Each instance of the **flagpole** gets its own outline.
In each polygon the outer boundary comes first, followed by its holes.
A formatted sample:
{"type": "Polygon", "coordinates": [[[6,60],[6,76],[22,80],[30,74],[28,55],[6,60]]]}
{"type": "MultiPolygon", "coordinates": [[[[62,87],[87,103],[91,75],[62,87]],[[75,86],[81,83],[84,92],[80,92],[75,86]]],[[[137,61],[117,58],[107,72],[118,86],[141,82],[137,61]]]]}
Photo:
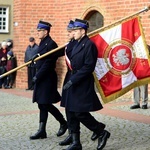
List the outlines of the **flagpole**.
{"type": "Polygon", "coordinates": [[[111,27],[112,26],[119,24],[121,24],[119,23],[134,17],[140,14],[141,13],[146,12],[150,10],[150,6],[148,6],[139,11],[135,13],[133,13],[133,14],[122,19],[118,20],[115,22],[106,26],[100,28],[93,31],[88,34],[89,37],[93,36],[98,33],[103,31],[111,27]]]}
{"type": "MultiPolygon", "coordinates": [[[[1,75],[0,74],[0,79],[18,70],[32,63],[32,61],[27,61],[29,62],[25,63],[24,64],[17,67],[1,75]]],[[[36,61],[49,55],[65,47],[65,45],[63,45],[50,51],[36,58],[34,61],[36,61]]]]}
{"type": "MultiPolygon", "coordinates": [[[[114,23],[111,24],[98,29],[93,31],[89,33],[88,34],[89,37],[93,36],[98,33],[107,29],[108,28],[109,28],[113,25],[119,24],[121,22],[137,15],[141,13],[146,12],[150,10],[150,6],[149,6],[147,7],[146,7],[143,9],[131,15],[119,20],[114,23]]],[[[17,67],[1,75],[0,74],[0,79],[20,69],[32,63],[32,61],[28,61],[30,62],[24,63],[24,64],[17,67]]],[[[36,61],[49,55],[65,47],[65,45],[63,45],[46,53],[42,55],[35,59],[35,61],[36,61]]]]}

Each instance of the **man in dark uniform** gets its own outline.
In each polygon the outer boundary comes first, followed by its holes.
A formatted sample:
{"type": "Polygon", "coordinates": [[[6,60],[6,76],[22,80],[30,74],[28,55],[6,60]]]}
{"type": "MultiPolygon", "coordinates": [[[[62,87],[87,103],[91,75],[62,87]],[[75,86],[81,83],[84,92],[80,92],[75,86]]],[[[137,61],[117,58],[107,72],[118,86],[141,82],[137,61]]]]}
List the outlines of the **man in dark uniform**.
{"type": "MultiPolygon", "coordinates": [[[[68,38],[69,42],[67,43],[66,47],[61,49],[60,52],[61,56],[64,56],[65,54],[65,58],[68,70],[65,77],[64,84],[65,85],[68,79],[71,75],[70,69],[71,71],[72,69],[70,63],[69,57],[70,59],[72,51],[72,50],[75,45],[77,44],[77,40],[74,39],[74,32],[73,34],[74,26],[74,21],[70,20],[70,21],[67,27],[68,38]]],[[[59,145],[63,146],[68,145],[70,145],[72,142],[71,132],[68,128],[69,134],[66,138],[66,139],[60,142],[59,145]]],[[[67,95],[68,90],[64,90],[62,94],[63,99],[61,100],[61,104],[64,105],[65,103],[65,98],[66,100],[65,96],[67,95]]],[[[93,133],[93,135],[91,137],[92,140],[96,140],[98,137],[96,133],[93,133]]],[[[67,115],[66,116],[68,119],[69,121],[69,115],[67,115]]],[[[66,111],[66,115],[67,114],[67,110],[64,111],[66,111]]]]}
{"type": "MultiPolygon", "coordinates": [[[[74,25],[74,21],[70,20],[70,21],[67,27],[67,34],[69,42],[67,43],[66,47],[61,49],[60,52],[62,53],[60,53],[61,55],[59,56],[64,56],[65,54],[65,59],[67,66],[68,71],[67,71],[64,81],[64,83],[65,85],[68,79],[71,74],[70,75],[70,70],[72,69],[71,67],[69,58],[71,57],[72,50],[75,45],[76,45],[77,41],[75,40],[74,39],[73,33],[74,25]]],[[[68,129],[69,135],[67,136],[65,140],[62,141],[58,144],[62,146],[71,144],[72,140],[71,135],[71,131],[69,129],[68,127],[68,129]]],[[[68,92],[68,90],[64,90],[66,91],[63,91],[62,95],[63,99],[61,101],[62,105],[65,105],[65,98],[68,92]]],[[[69,115],[67,115],[67,111],[65,108],[67,120],[69,121],[69,115]]]]}
{"type": "MultiPolygon", "coordinates": [[[[35,41],[34,37],[30,37],[29,40],[29,44],[26,49],[25,53],[24,60],[25,63],[31,60],[32,57],[36,54],[38,50],[38,46],[35,41]]],[[[28,87],[26,90],[33,90],[32,78],[35,76],[36,72],[36,63],[34,63],[36,62],[32,63],[27,66],[27,73],[28,87]]]]}
{"type": "Polygon", "coordinates": [[[90,40],[86,34],[87,34],[87,30],[89,26],[87,21],[76,19],[74,23],[74,39],[78,41],[76,45],[73,47],[70,57],[68,54],[68,60],[69,58],[70,62],[71,69],[68,70],[68,74],[70,74],[65,80],[66,84],[63,87],[61,106],[66,108],[66,112],[68,124],[68,129],[70,130],[72,139],[72,143],[71,144],[66,150],[82,150],[82,146],[80,142],[80,122],[84,125],[90,130],[97,134],[98,138],[98,143],[97,150],[100,150],[104,148],[106,144],[107,140],[110,136],[110,133],[106,130],[104,130],[105,126],[103,123],[97,121],[89,112],[99,110],[103,108],[98,98],[94,89],[94,78],[92,73],[94,71],[97,59],[97,49],[94,43],[90,40]]]}
{"type": "MultiPolygon", "coordinates": [[[[40,111],[39,120],[39,128],[38,132],[34,135],[30,137],[31,140],[36,139],[42,138],[46,138],[47,137],[46,130],[46,125],[48,117],[48,112],[52,114],[60,124],[60,127],[57,136],[61,136],[62,135],[66,132],[67,128],[67,123],[63,116],[60,112],[53,104],[53,103],[57,103],[61,98],[57,90],[57,75],[55,69],[58,56],[55,54],[51,54],[41,59],[36,62],[37,71],[35,76],[33,78],[33,82],[35,83],[34,87],[33,98],[33,102],[37,102],[40,111]]],[[[32,61],[39,56],[53,49],[57,48],[57,44],[52,39],[49,35],[51,26],[51,24],[47,22],[41,21],[40,21],[37,27],[38,35],[39,39],[41,39],[41,41],[39,45],[38,53],[32,58],[32,61]]]]}

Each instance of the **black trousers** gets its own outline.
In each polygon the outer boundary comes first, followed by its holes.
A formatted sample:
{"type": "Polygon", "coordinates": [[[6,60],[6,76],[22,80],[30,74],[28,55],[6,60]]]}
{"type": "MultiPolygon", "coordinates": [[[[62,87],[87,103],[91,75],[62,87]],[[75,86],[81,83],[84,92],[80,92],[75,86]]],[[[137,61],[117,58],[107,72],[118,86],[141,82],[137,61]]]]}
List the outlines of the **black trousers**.
{"type": "Polygon", "coordinates": [[[39,122],[45,122],[46,124],[48,117],[48,112],[51,113],[60,124],[65,124],[66,122],[63,116],[60,112],[54,105],[50,104],[38,104],[38,108],[40,109],[39,122]]]}
{"type": "Polygon", "coordinates": [[[1,79],[0,80],[0,86],[1,88],[3,84],[5,88],[6,85],[7,87],[7,76],[6,76],[1,79]]]}
{"type": "MultiPolygon", "coordinates": [[[[0,80],[0,86],[1,88],[3,84],[5,88],[6,85],[7,87],[7,76],[6,76],[1,79],[0,80]]],[[[6,73],[6,66],[0,66],[0,75],[2,75],[2,74],[6,73]]]]}
{"type": "Polygon", "coordinates": [[[12,73],[7,76],[7,86],[13,87],[12,86],[14,85],[16,76],[16,72],[14,73],[12,73]]]}
{"type": "Polygon", "coordinates": [[[89,112],[74,112],[68,111],[66,110],[67,121],[68,125],[68,129],[69,129],[71,133],[80,133],[80,122],[90,130],[94,132],[99,135],[102,133],[105,127],[105,124],[102,123],[97,121],[89,112]]]}
{"type": "Polygon", "coordinates": [[[36,67],[34,66],[28,66],[27,72],[28,76],[28,89],[33,89],[33,87],[32,80],[36,73],[36,67]]]}

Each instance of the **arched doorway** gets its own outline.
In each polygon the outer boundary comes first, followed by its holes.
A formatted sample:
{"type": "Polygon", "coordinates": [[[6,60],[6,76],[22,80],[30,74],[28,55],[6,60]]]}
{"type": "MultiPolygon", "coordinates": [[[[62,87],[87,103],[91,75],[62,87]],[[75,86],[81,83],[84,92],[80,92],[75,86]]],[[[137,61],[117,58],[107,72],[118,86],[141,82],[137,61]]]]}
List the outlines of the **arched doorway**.
{"type": "Polygon", "coordinates": [[[89,23],[89,28],[88,32],[90,32],[102,27],[104,24],[104,20],[102,14],[95,10],[91,11],[86,15],[84,19],[88,21],[89,23]]]}

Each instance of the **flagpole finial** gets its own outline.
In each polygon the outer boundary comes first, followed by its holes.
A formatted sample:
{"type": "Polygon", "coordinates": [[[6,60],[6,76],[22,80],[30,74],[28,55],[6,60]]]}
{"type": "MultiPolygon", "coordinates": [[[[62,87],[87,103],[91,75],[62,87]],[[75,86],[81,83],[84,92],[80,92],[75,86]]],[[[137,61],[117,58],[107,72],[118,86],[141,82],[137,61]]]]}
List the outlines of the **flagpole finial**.
{"type": "Polygon", "coordinates": [[[146,6],[145,9],[146,12],[150,10],[150,6],[146,6]]]}
{"type": "Polygon", "coordinates": [[[138,14],[149,11],[150,10],[150,6],[145,6],[143,9],[138,12],[138,14]]]}

